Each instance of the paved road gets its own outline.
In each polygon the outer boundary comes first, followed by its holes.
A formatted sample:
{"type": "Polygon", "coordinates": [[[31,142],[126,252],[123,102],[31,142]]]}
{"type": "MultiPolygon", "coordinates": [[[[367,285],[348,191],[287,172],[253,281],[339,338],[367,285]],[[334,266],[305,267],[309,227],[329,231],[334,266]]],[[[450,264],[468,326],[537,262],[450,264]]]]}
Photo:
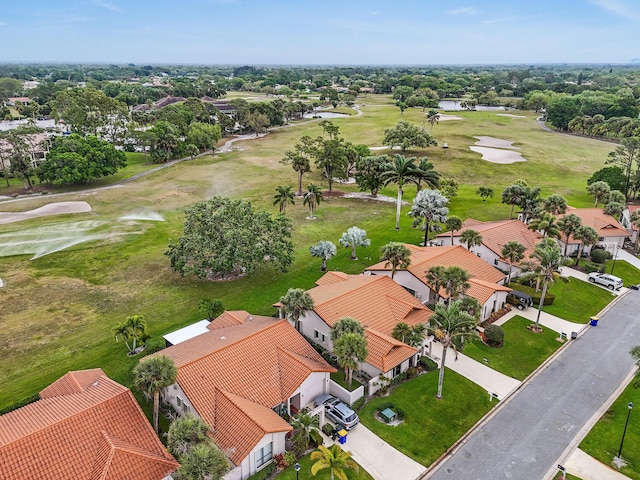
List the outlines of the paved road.
{"type": "Polygon", "coordinates": [[[462,446],[436,468],[422,477],[434,480],[471,479],[476,480],[519,479],[534,480],[543,479],[550,468],[555,465],[576,434],[619,386],[633,368],[634,362],[628,352],[634,346],[640,344],[640,320],[637,315],[640,305],[640,292],[633,291],[617,301],[616,305],[602,316],[597,327],[592,327],[571,344],[544,370],[514,396],[483,426],[471,435],[462,446]]]}

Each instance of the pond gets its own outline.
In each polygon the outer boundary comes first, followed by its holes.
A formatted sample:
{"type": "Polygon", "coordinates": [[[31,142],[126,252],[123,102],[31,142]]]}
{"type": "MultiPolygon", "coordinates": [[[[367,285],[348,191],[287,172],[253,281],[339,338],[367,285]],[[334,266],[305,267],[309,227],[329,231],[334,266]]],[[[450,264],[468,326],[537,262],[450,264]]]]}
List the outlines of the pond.
{"type": "MultiPolygon", "coordinates": [[[[439,109],[450,111],[460,111],[465,110],[461,105],[460,101],[444,100],[439,102],[439,109]]],[[[497,106],[477,105],[474,110],[481,111],[503,111],[507,109],[502,106],[497,106]]]]}
{"type": "Polygon", "coordinates": [[[341,118],[348,117],[349,115],[341,113],[333,112],[328,112],[320,111],[315,113],[310,113],[304,114],[304,118],[308,119],[315,118],[341,118]]]}

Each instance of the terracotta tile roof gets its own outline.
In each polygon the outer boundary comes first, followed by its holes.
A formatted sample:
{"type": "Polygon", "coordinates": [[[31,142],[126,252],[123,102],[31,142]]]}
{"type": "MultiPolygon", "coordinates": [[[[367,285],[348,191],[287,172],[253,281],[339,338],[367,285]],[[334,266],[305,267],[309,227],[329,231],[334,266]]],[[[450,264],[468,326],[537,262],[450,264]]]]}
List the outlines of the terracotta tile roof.
{"type": "Polygon", "coordinates": [[[390,336],[381,333],[369,328],[365,328],[365,336],[367,343],[368,355],[366,361],[373,366],[383,372],[387,372],[395,367],[415,354],[417,350],[390,336]]]}
{"type": "Polygon", "coordinates": [[[42,392],[43,396],[40,400],[0,417],[0,479],[19,480],[33,478],[80,479],[84,480],[133,478],[159,479],[176,470],[179,466],[162,445],[129,389],[111,380],[99,369],[68,373],[42,392]]]}
{"type": "MultiPolygon", "coordinates": [[[[454,231],[454,237],[459,237],[465,230],[470,229],[478,231],[482,235],[483,244],[504,261],[501,252],[504,245],[510,241],[517,241],[525,247],[525,260],[529,259],[534,250],[536,245],[541,241],[542,235],[537,232],[530,230],[526,224],[518,219],[489,222],[482,222],[472,219],[468,219],[463,222],[463,226],[460,230],[454,231]]],[[[437,237],[448,237],[452,233],[448,232],[437,235],[437,237]]]]}
{"type": "Polygon", "coordinates": [[[619,222],[612,216],[603,213],[602,209],[598,208],[581,208],[581,209],[569,207],[566,214],[574,214],[581,218],[582,222],[582,225],[593,227],[598,233],[599,237],[626,237],[630,235],[619,222]]]}
{"type": "Polygon", "coordinates": [[[349,275],[345,273],[336,271],[330,271],[325,274],[319,279],[316,281],[316,285],[323,285],[341,282],[348,279],[349,275]]]}
{"type": "Polygon", "coordinates": [[[482,305],[487,302],[496,291],[502,291],[509,292],[513,290],[508,287],[496,284],[496,283],[484,281],[476,278],[471,278],[469,282],[470,287],[465,294],[476,299],[482,305]]]}
{"type": "Polygon", "coordinates": [[[245,323],[218,328],[163,350],[154,355],[166,355],[174,360],[178,369],[178,383],[199,415],[209,424],[214,426],[216,443],[225,451],[236,465],[244,458],[263,436],[274,428],[284,431],[288,431],[288,425],[271,409],[287,400],[312,372],[331,372],[335,371],[287,321],[266,317],[252,316],[252,320],[247,319],[245,323]]]}
{"type": "Polygon", "coordinates": [[[240,310],[236,311],[226,311],[212,321],[210,323],[206,328],[212,330],[223,327],[242,324],[253,319],[264,319],[273,320],[272,317],[255,316],[244,310],[240,310]]]}

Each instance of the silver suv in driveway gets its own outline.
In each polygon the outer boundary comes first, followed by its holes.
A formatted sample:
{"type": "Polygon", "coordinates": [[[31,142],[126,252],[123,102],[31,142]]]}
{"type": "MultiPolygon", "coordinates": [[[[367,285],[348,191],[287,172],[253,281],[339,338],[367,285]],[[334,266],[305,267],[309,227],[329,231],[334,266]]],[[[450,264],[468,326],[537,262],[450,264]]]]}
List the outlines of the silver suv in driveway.
{"type": "Polygon", "coordinates": [[[350,430],[359,423],[358,415],[349,407],[338,399],[330,395],[321,395],[315,399],[314,404],[317,406],[324,405],[325,409],[325,415],[335,423],[340,423],[344,425],[347,430],[350,430]]]}
{"type": "Polygon", "coordinates": [[[589,282],[598,284],[606,287],[611,290],[616,290],[620,289],[623,285],[623,281],[618,277],[609,274],[593,272],[588,275],[589,282]]]}

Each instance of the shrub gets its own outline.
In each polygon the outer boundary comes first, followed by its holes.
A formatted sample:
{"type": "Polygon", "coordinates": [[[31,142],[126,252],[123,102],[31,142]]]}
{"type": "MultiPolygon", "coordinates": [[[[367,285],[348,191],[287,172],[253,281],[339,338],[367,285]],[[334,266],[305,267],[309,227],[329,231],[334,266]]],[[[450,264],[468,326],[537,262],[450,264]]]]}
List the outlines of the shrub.
{"type": "Polygon", "coordinates": [[[410,379],[416,376],[418,372],[417,368],[415,367],[409,367],[406,372],[407,378],[408,379],[410,379]]]}
{"type": "Polygon", "coordinates": [[[331,424],[327,423],[322,426],[322,430],[325,435],[330,436],[331,436],[333,430],[333,426],[331,424]]]}
{"type": "Polygon", "coordinates": [[[407,379],[407,372],[403,372],[392,379],[390,383],[392,387],[393,386],[397,385],[403,382],[407,379]]]}
{"type": "Polygon", "coordinates": [[[595,263],[600,264],[604,264],[609,257],[609,253],[604,250],[600,249],[596,249],[591,251],[591,260],[595,263]]]}
{"type": "Polygon", "coordinates": [[[353,410],[357,412],[358,411],[362,408],[365,402],[365,398],[364,396],[362,397],[353,403],[352,408],[353,410]]]}
{"type": "MultiPolygon", "coordinates": [[[[536,292],[535,288],[523,283],[515,285],[511,282],[508,286],[516,290],[529,294],[532,298],[534,307],[535,306],[539,305],[541,295],[541,291],[536,292]]],[[[548,291],[547,291],[543,305],[547,306],[554,304],[555,296],[548,291]]]]}
{"type": "Polygon", "coordinates": [[[583,270],[587,273],[597,272],[600,273],[604,273],[605,267],[604,265],[600,265],[590,262],[584,262],[582,265],[583,270]]]}
{"type": "Polygon", "coordinates": [[[430,358],[426,356],[424,356],[420,358],[420,363],[423,369],[428,372],[433,371],[438,369],[438,365],[435,361],[430,358]]]}
{"type": "Polygon", "coordinates": [[[296,457],[294,453],[290,451],[285,451],[284,454],[284,460],[288,466],[294,463],[296,459],[296,457]]]}
{"type": "Polygon", "coordinates": [[[287,467],[288,465],[283,454],[281,453],[277,453],[279,454],[274,455],[273,459],[277,469],[281,470],[287,467]]]}
{"type": "Polygon", "coordinates": [[[488,345],[494,347],[499,347],[503,345],[504,339],[504,332],[501,326],[492,324],[485,328],[484,332],[484,336],[488,345]]]}

